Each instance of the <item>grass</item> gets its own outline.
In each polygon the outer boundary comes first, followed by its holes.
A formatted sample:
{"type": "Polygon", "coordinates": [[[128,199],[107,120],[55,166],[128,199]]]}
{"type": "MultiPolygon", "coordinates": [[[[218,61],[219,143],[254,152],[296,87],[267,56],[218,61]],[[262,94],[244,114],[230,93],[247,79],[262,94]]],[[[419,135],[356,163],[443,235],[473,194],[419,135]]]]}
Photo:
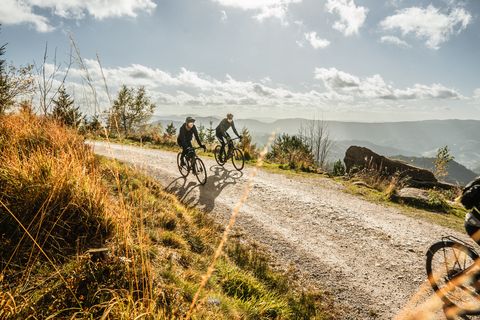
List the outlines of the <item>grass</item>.
{"type": "Polygon", "coordinates": [[[335,177],[335,181],[342,184],[345,188],[345,192],[354,195],[359,196],[371,202],[395,208],[404,215],[446,227],[462,233],[465,232],[464,227],[464,218],[467,211],[460,205],[447,202],[446,198],[452,195],[447,195],[443,192],[434,190],[429,191],[429,201],[421,204],[411,204],[400,203],[392,198],[393,187],[385,184],[384,190],[366,186],[354,184],[350,181],[335,177]]]}
{"type": "MultiPolygon", "coordinates": [[[[154,180],[116,161],[96,157],[76,133],[51,121],[28,114],[1,117],[0,125],[0,318],[135,319],[161,319],[182,318],[188,309],[210,262],[221,235],[221,227],[217,225],[203,212],[183,206],[176,197],[168,193],[154,180]]],[[[257,247],[240,243],[240,239],[230,238],[212,277],[200,297],[200,304],[194,315],[194,319],[258,319],[262,318],[297,319],[334,319],[336,314],[335,307],[328,295],[313,288],[302,288],[288,275],[271,269],[267,255],[257,247]]]]}

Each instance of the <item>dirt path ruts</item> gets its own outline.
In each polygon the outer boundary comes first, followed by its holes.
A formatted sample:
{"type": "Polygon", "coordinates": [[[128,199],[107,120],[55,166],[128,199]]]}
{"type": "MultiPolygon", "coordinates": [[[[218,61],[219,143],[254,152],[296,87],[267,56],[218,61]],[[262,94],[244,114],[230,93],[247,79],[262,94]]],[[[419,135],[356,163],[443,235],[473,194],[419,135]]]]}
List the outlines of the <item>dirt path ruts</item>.
{"type": "MultiPolygon", "coordinates": [[[[292,265],[301,272],[303,277],[332,291],[338,302],[348,305],[344,319],[392,319],[406,304],[426,278],[424,266],[426,249],[444,235],[454,235],[469,242],[467,236],[442,227],[402,215],[395,209],[371,203],[341,191],[342,187],[329,179],[319,178],[289,177],[260,170],[254,181],[254,187],[240,213],[236,226],[251,238],[265,246],[273,255],[279,264],[292,265]]],[[[250,168],[246,167],[242,173],[236,172],[231,164],[226,164],[225,168],[219,167],[213,159],[203,158],[209,174],[207,185],[199,187],[194,177],[179,178],[175,153],[114,144],[109,147],[105,143],[95,142],[94,149],[96,153],[116,158],[142,168],[157,179],[171,192],[176,194],[188,205],[195,205],[211,213],[220,221],[228,220],[232,207],[236,204],[247,181],[250,168]]]]}

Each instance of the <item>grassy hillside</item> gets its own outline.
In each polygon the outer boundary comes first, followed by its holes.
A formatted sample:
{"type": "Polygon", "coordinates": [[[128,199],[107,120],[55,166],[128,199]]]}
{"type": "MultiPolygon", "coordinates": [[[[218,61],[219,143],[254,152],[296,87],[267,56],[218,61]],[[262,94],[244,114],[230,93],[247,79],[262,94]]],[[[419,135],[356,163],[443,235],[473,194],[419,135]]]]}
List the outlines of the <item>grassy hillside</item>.
{"type": "MultiPolygon", "coordinates": [[[[221,229],[202,212],[186,208],[172,195],[167,193],[154,181],[117,162],[96,158],[79,135],[50,121],[27,114],[0,117],[0,318],[23,319],[27,318],[126,319],[161,319],[182,318],[188,310],[220,238],[221,229]]],[[[302,288],[289,277],[270,268],[268,258],[258,247],[240,244],[239,240],[230,239],[225,252],[216,266],[216,271],[201,294],[199,304],[194,313],[194,318],[208,319],[309,318],[328,319],[336,317],[331,301],[324,295],[313,289],[302,288]]]]}

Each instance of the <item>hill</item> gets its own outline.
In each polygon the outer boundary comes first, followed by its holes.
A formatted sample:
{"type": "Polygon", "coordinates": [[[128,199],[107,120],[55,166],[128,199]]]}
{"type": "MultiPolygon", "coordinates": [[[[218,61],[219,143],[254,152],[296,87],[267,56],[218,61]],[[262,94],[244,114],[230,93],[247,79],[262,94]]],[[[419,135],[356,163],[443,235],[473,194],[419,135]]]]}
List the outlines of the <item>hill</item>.
{"type": "MultiPolygon", "coordinates": [[[[477,175],[476,173],[468,169],[454,160],[447,165],[448,176],[445,179],[445,181],[450,183],[464,185],[473,180],[477,175]]],[[[421,157],[411,157],[400,155],[390,157],[393,159],[397,159],[409,164],[432,171],[434,171],[434,166],[435,158],[421,157]]]]}

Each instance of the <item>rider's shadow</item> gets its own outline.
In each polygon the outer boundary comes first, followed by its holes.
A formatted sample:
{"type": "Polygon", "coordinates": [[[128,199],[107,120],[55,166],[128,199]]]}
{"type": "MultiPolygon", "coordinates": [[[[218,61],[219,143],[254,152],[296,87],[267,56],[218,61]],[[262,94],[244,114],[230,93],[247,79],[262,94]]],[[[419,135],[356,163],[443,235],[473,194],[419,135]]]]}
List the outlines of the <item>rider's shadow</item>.
{"type": "Polygon", "coordinates": [[[183,177],[180,177],[172,181],[166,188],[165,188],[167,192],[174,194],[179,198],[182,203],[188,207],[192,207],[196,205],[194,197],[189,197],[190,191],[198,185],[192,181],[187,182],[187,178],[183,177]]]}
{"type": "Polygon", "coordinates": [[[216,165],[209,168],[214,173],[209,176],[205,185],[199,188],[200,193],[198,203],[207,212],[211,212],[215,207],[215,202],[216,198],[220,195],[225,188],[230,185],[235,185],[239,179],[243,177],[243,172],[235,170],[228,170],[221,166],[216,165]]]}
{"type": "Polygon", "coordinates": [[[176,195],[182,202],[182,203],[188,207],[193,207],[197,206],[202,208],[206,212],[211,212],[215,207],[215,200],[228,185],[235,185],[240,178],[243,177],[243,172],[235,170],[228,170],[220,166],[215,165],[215,166],[210,167],[210,171],[214,174],[209,175],[205,185],[200,185],[192,181],[187,183],[187,179],[182,177],[176,179],[169,184],[166,188],[167,191],[176,195]],[[198,195],[195,191],[198,190],[198,195]]]}

